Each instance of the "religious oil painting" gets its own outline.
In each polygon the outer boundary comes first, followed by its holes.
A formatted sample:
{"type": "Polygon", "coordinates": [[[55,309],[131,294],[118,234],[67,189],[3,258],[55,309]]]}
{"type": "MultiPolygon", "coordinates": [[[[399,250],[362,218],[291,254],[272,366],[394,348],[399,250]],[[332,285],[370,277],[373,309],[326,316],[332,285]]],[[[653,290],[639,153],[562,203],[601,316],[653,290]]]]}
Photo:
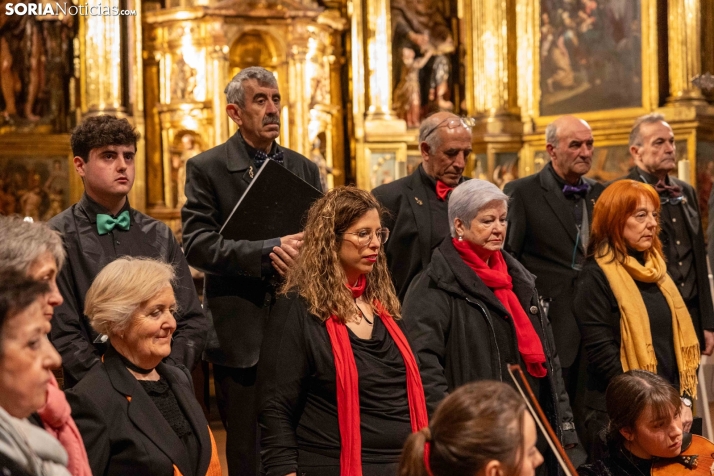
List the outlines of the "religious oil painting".
{"type": "Polygon", "coordinates": [[[50,156],[42,158],[18,155],[0,157],[0,214],[5,215],[17,214],[23,217],[29,217],[36,221],[46,221],[69,206],[70,202],[70,186],[67,156],[50,156]]]}
{"type": "Polygon", "coordinates": [[[623,108],[642,107],[643,94],[641,0],[540,0],[541,9],[540,32],[540,116],[582,113],[593,111],[623,108]]]}
{"type": "Polygon", "coordinates": [[[396,114],[407,123],[408,128],[418,128],[422,119],[435,112],[441,111],[460,112],[459,100],[460,92],[456,78],[461,72],[454,70],[460,63],[456,60],[459,53],[452,26],[453,13],[451,2],[447,0],[392,0],[390,4],[392,28],[393,88],[393,103],[396,114]]]}
{"type": "Polygon", "coordinates": [[[389,183],[395,180],[397,175],[396,158],[396,154],[392,152],[382,152],[374,153],[371,154],[370,182],[372,189],[380,185],[389,183]]]}

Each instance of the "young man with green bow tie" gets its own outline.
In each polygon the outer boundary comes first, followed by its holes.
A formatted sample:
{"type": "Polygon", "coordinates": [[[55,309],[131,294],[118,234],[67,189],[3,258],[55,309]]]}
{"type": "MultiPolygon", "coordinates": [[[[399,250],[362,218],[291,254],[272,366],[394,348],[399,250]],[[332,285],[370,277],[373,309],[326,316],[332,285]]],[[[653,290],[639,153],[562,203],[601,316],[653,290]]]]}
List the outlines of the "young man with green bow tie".
{"type": "Polygon", "coordinates": [[[170,359],[172,363],[186,365],[190,370],[199,362],[205,342],[208,323],[197,297],[190,272],[182,251],[171,230],[163,223],[131,208],[127,196],[134,182],[136,145],[139,135],[126,120],[104,115],[86,119],[73,131],[71,139],[75,169],[82,179],[86,190],[80,201],[50,220],[49,225],[62,234],[67,259],[57,279],[59,289],[64,299],[63,304],[57,307],[52,322],[51,340],[62,356],[66,387],[70,387],[80,380],[101,358],[106,349],[105,338],[92,329],[83,313],[85,294],[97,274],[109,263],[122,256],[155,258],[173,265],[177,273],[174,289],[179,311],[176,315],[177,328],[174,334],[170,359]]]}

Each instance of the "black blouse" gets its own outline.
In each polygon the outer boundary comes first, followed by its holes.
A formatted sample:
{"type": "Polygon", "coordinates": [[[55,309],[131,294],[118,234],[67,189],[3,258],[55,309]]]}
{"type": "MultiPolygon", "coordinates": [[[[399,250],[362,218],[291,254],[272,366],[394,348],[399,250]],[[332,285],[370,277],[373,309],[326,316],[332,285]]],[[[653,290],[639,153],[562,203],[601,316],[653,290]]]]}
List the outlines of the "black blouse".
{"type": "MultiPolygon", "coordinates": [[[[621,315],[619,307],[605,274],[593,258],[589,258],[579,276],[574,303],[574,312],[579,325],[588,359],[588,388],[601,395],[590,395],[596,399],[588,402],[594,408],[604,411],[604,392],[611,379],[623,372],[620,357],[620,346],[621,340],[620,323],[621,315]]],[[[635,282],[641,293],[650,321],[651,334],[658,365],[657,373],[678,388],[679,378],[674,348],[671,312],[665,298],[655,283],[635,282]]]]}
{"type": "Polygon", "coordinates": [[[157,381],[138,380],[142,387],[146,392],[169,425],[186,447],[186,453],[192,466],[197,472],[198,458],[201,452],[198,440],[192,430],[189,422],[181,409],[175,396],[169,385],[165,379],[161,378],[157,381]]]}
{"type": "MultiPolygon", "coordinates": [[[[304,301],[297,297],[279,299],[271,315],[271,328],[266,334],[261,354],[258,374],[261,408],[260,418],[264,468],[268,475],[282,476],[305,466],[334,466],[339,469],[340,438],[337,414],[335,369],[331,343],[324,323],[307,311],[304,301]]],[[[358,373],[362,448],[362,459],[366,476],[371,465],[391,465],[398,462],[404,441],[411,432],[410,418],[406,388],[406,368],[398,348],[379,318],[375,316],[373,333],[371,339],[361,339],[348,331],[358,373]]]]}

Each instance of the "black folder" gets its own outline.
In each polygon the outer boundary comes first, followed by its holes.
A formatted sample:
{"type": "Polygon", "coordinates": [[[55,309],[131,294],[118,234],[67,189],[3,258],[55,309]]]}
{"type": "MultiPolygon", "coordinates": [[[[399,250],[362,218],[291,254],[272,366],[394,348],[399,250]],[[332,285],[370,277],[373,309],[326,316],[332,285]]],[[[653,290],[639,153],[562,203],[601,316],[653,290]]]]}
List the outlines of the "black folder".
{"type": "Polygon", "coordinates": [[[220,232],[226,239],[259,241],[299,233],[304,227],[307,212],[315,200],[322,196],[321,192],[273,160],[266,160],[255,176],[227,219],[220,232]]]}

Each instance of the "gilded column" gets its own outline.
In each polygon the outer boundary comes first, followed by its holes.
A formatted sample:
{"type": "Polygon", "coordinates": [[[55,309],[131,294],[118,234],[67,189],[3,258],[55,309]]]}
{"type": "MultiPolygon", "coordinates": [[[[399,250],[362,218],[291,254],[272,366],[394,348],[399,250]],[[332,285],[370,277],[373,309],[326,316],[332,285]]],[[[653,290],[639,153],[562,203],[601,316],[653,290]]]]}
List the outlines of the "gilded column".
{"type": "Polygon", "coordinates": [[[310,89],[306,69],[306,58],[308,51],[308,37],[307,24],[297,20],[291,27],[291,48],[288,54],[289,75],[290,127],[290,147],[303,155],[308,156],[310,151],[307,147],[305,139],[308,135],[310,89]]]}
{"type": "Polygon", "coordinates": [[[390,12],[388,6],[388,0],[366,0],[367,21],[366,40],[367,62],[369,75],[368,90],[369,105],[367,112],[367,120],[388,120],[393,119],[391,108],[391,87],[392,83],[391,74],[391,41],[390,37],[391,25],[390,12]]]}
{"type": "Polygon", "coordinates": [[[701,7],[700,0],[668,0],[668,40],[670,96],[667,100],[668,104],[676,104],[701,105],[705,104],[701,92],[691,81],[693,77],[701,73],[701,7]]]}
{"type": "Polygon", "coordinates": [[[486,117],[507,116],[518,118],[519,112],[517,93],[517,69],[515,0],[472,0],[470,9],[471,39],[470,43],[473,60],[473,97],[475,113],[486,117]]]}
{"type": "MultiPolygon", "coordinates": [[[[122,113],[126,111],[122,101],[122,66],[121,17],[110,15],[81,15],[80,20],[80,31],[79,35],[81,56],[81,111],[83,115],[89,115],[105,113],[122,113]]],[[[109,0],[101,6],[121,8],[120,0],[109,0]]]]}

